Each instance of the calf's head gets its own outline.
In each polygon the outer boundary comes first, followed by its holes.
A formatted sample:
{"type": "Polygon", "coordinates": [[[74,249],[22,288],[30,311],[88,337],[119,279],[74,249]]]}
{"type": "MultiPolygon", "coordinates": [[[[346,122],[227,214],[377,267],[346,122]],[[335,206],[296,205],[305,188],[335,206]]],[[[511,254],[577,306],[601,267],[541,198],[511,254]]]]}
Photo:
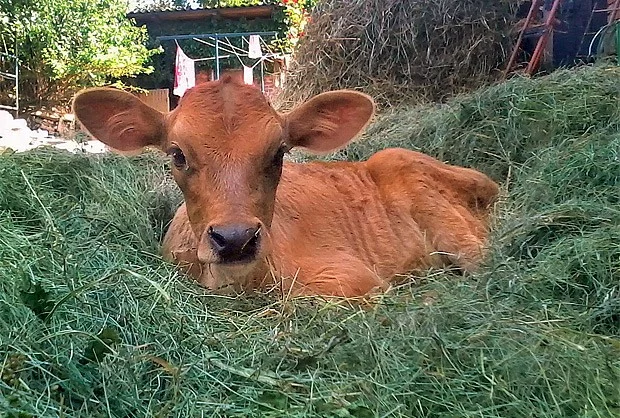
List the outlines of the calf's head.
{"type": "Polygon", "coordinates": [[[159,148],[170,156],[173,175],[185,198],[189,220],[198,242],[198,256],[202,263],[216,263],[222,266],[247,265],[267,255],[270,247],[269,228],[272,221],[276,191],[282,171],[284,154],[292,147],[301,147],[316,153],[326,153],[342,147],[352,140],[368,123],[374,112],[374,102],[367,96],[353,91],[335,91],[318,95],[286,114],[277,113],[256,88],[240,84],[228,77],[218,81],[201,84],[187,91],[175,110],[166,114],[156,111],[129,93],[109,88],[86,89],[74,98],[74,114],[91,135],[114,149],[127,152],[139,150],[147,146],[159,148]]]}

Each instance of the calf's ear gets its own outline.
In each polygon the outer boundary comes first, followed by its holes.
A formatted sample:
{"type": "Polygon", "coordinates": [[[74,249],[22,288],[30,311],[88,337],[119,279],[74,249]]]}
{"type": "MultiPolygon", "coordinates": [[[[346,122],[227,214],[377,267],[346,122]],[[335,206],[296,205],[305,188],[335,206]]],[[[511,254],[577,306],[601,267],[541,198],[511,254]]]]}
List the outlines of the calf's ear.
{"type": "Polygon", "coordinates": [[[375,110],[374,100],[369,96],[358,92],[346,90],[340,90],[320,94],[316,96],[284,115],[288,127],[289,137],[288,142],[291,147],[301,147],[316,153],[327,153],[342,148],[354,139],[361,133],[371,120],[375,110]]]}
{"type": "Polygon", "coordinates": [[[164,129],[164,114],[148,106],[135,96],[121,90],[109,88],[91,88],[79,92],[75,97],[73,103],[73,111],[75,115],[90,135],[114,149],[121,151],[135,151],[147,146],[158,146],[163,143],[164,129]]]}

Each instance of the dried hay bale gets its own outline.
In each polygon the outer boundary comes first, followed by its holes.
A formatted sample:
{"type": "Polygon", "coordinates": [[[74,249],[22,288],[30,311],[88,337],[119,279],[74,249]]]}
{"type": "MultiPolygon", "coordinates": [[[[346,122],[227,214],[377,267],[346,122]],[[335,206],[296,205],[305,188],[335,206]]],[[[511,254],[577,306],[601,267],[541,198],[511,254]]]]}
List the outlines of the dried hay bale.
{"type": "Polygon", "coordinates": [[[356,88],[373,95],[380,104],[390,106],[427,100],[441,100],[454,94],[470,90],[490,82],[498,76],[497,68],[505,61],[510,40],[508,36],[517,3],[508,1],[490,2],[482,0],[323,0],[315,8],[306,35],[299,45],[286,90],[280,98],[281,104],[285,106],[299,102],[325,90],[343,88],[356,88]]]}

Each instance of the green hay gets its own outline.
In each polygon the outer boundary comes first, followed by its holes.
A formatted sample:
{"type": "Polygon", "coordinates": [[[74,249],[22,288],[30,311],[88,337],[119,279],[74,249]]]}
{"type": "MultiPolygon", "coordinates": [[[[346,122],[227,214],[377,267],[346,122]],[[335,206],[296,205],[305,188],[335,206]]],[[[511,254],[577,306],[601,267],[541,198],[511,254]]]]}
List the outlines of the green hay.
{"type": "Polygon", "coordinates": [[[371,129],[371,136],[347,150],[349,159],[392,144],[411,145],[453,161],[484,168],[501,180],[508,180],[508,192],[497,210],[498,217],[488,260],[480,272],[463,278],[434,270],[366,304],[325,302],[315,298],[282,302],[269,295],[232,298],[209,295],[160,260],[156,250],[163,228],[180,198],[170,183],[164,159],[149,155],[136,158],[75,156],[46,150],[0,157],[0,416],[141,417],[146,416],[297,417],[620,417],[620,138],[617,85],[618,68],[587,68],[534,81],[519,79],[462,98],[441,108],[404,111],[380,118],[371,129]],[[468,119],[459,118],[463,104],[472,106],[468,119]]]}
{"type": "Polygon", "coordinates": [[[454,99],[446,105],[435,105],[405,108],[380,116],[361,140],[356,142],[334,157],[345,159],[365,159],[378,149],[388,146],[397,146],[419,150],[455,164],[469,166],[473,165],[500,181],[505,181],[511,171],[519,167],[538,150],[551,146],[561,146],[594,132],[616,132],[620,123],[620,67],[583,67],[579,69],[557,71],[549,76],[535,79],[522,77],[454,99]]]}

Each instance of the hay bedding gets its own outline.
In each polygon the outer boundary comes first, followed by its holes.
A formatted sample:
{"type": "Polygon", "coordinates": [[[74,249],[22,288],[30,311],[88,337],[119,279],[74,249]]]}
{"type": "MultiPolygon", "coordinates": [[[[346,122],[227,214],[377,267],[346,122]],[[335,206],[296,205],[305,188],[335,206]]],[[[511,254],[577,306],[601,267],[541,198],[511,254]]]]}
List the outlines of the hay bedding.
{"type": "Polygon", "coordinates": [[[313,298],[284,302],[268,296],[228,298],[209,295],[162,262],[156,252],[163,225],[171,216],[180,196],[169,182],[167,162],[159,157],[76,156],[46,149],[0,157],[0,417],[143,417],[147,416],[282,417],[592,417],[620,417],[620,246],[620,114],[617,66],[560,72],[537,80],[518,79],[453,101],[439,109],[427,107],[401,113],[400,132],[394,132],[388,114],[372,128],[372,146],[404,145],[423,149],[434,155],[461,156],[463,162],[487,170],[506,184],[507,196],[498,209],[498,220],[487,265],[477,274],[460,279],[441,271],[433,271],[376,299],[372,306],[326,303],[313,298]]]}
{"type": "Polygon", "coordinates": [[[299,46],[283,96],[279,99],[284,107],[300,102],[315,94],[339,88],[359,89],[372,95],[382,106],[393,106],[405,103],[416,103],[426,100],[439,100],[484,85],[498,77],[497,68],[504,62],[510,42],[508,35],[517,2],[473,0],[325,0],[318,3],[312,15],[312,20],[299,46]]]}

